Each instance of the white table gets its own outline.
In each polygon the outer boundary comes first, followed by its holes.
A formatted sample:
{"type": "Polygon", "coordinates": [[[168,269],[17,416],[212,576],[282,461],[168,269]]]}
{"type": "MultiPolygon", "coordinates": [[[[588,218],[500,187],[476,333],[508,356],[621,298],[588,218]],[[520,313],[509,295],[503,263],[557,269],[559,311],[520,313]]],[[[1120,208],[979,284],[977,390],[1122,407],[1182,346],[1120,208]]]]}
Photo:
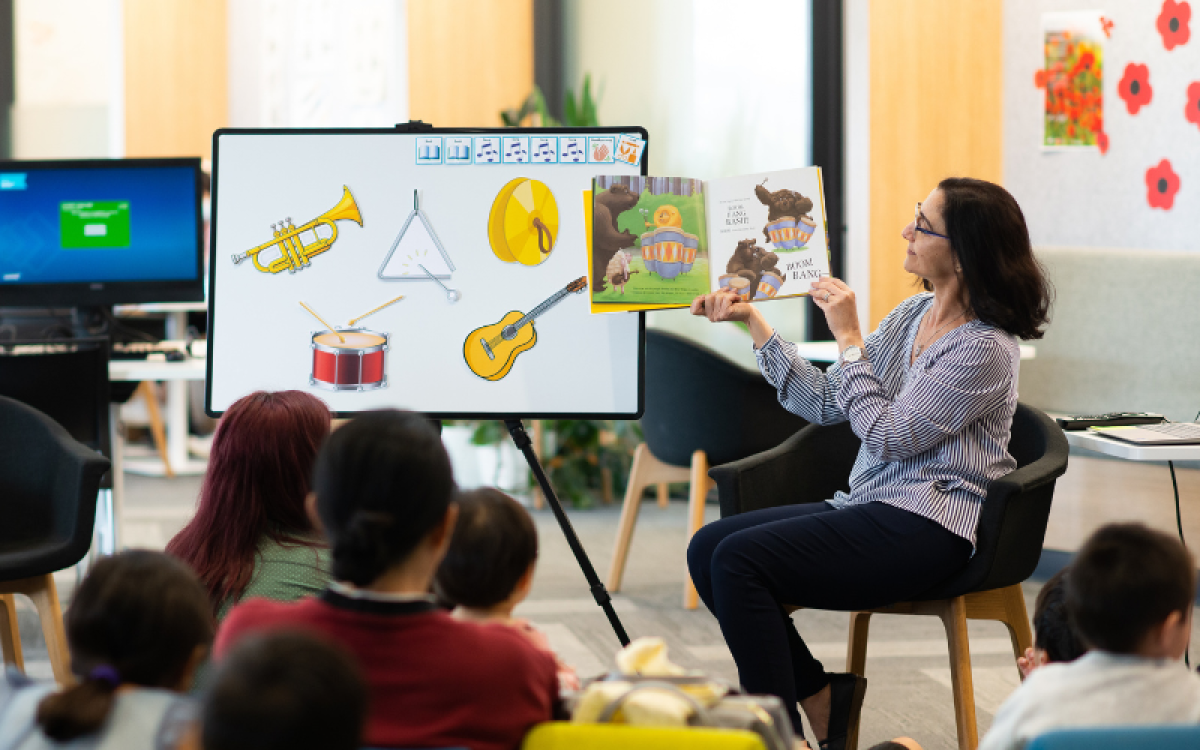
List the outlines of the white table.
{"type": "Polygon", "coordinates": [[[1077,431],[1064,431],[1069,445],[1090,450],[1122,459],[1134,461],[1167,461],[1200,460],[1200,444],[1157,446],[1142,446],[1101,435],[1087,430],[1077,431]]]}
{"type": "MultiPolygon", "coordinates": [[[[166,383],[167,393],[164,423],[167,442],[167,456],[175,473],[181,475],[196,475],[205,472],[206,462],[191,459],[188,450],[188,381],[205,380],[207,363],[205,357],[191,357],[181,362],[171,362],[160,357],[152,360],[112,360],[109,367],[110,381],[162,381],[166,383]]],[[[124,461],[124,470],[152,476],[165,476],[165,468],[161,461],[156,458],[124,461]]],[[[175,344],[182,350],[183,342],[167,342],[165,346],[175,344]]],[[[199,352],[204,347],[197,343],[192,349],[199,352]]]]}
{"type": "MultiPolygon", "coordinates": [[[[800,356],[812,362],[825,362],[832,363],[837,361],[839,353],[837,341],[813,341],[809,342],[797,342],[796,347],[800,356]]],[[[1021,343],[1020,348],[1020,357],[1023,361],[1036,358],[1036,346],[1021,343]]]]}

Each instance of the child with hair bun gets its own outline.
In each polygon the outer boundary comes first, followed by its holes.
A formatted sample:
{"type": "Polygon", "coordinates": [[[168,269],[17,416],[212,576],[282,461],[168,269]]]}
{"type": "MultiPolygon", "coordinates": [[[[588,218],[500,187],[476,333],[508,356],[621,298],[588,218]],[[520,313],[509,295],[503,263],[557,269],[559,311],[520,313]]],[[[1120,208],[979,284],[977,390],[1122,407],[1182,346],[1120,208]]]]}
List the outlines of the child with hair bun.
{"type": "MultiPolygon", "coordinates": [[[[514,608],[526,598],[531,587],[538,555],[537,530],[530,515],[514,498],[494,488],[480,488],[460,494],[457,500],[459,512],[450,546],[439,568],[435,581],[435,589],[443,601],[455,606],[454,616],[463,620],[482,623],[499,623],[515,628],[542,650],[553,655],[547,637],[526,620],[513,618],[514,608]]],[[[561,690],[577,691],[581,684],[574,669],[556,658],[561,690]]]]}
{"type": "Polygon", "coordinates": [[[356,658],[368,688],[370,706],[363,745],[398,747],[466,747],[472,750],[513,750],[533,725],[551,719],[559,692],[555,661],[512,628],[460,621],[437,607],[429,593],[435,573],[448,547],[459,509],[452,501],[456,492],[450,462],[437,432],[425,418],[415,413],[387,410],[362,414],[333,433],[317,457],[310,505],[331,544],[333,583],[317,598],[288,603],[259,599],[236,605],[220,628],[216,646],[217,659],[247,634],[286,627],[308,629],[340,643],[356,658]]]}
{"type": "Polygon", "coordinates": [[[47,750],[68,742],[73,750],[174,750],[194,742],[195,705],[181,693],[191,684],[193,673],[206,656],[213,637],[214,625],[207,594],[187,566],[163,553],[134,549],[98,561],[77,589],[64,621],[77,683],[58,692],[52,685],[34,684],[13,670],[0,683],[0,748],[7,750],[47,750]]]}

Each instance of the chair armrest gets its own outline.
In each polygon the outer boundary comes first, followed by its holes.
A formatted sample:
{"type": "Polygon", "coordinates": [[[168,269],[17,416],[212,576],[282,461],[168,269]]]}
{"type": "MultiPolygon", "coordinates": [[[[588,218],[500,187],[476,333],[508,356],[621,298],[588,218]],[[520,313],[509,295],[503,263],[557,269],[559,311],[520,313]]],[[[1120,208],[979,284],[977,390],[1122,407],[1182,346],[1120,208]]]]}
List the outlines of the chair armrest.
{"type": "Polygon", "coordinates": [[[710,468],[709,475],[717,484],[722,517],[759,509],[799,503],[819,502],[832,498],[837,490],[848,491],[849,475],[858,452],[860,441],[853,433],[848,422],[828,426],[808,425],[776,447],[747,458],[710,468]]]}

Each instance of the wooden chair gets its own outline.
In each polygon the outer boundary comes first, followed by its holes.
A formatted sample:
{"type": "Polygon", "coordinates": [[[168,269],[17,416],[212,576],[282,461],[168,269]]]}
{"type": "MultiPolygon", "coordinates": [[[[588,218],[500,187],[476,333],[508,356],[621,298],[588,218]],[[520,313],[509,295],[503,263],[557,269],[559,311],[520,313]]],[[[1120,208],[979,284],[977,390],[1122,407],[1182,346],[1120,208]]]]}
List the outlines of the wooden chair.
{"type": "Polygon", "coordinates": [[[91,545],[96,511],[96,500],[102,476],[108,471],[110,460],[72,438],[62,426],[32,407],[0,395],[0,497],[5,498],[0,508],[0,637],[5,662],[24,668],[13,593],[30,596],[38,612],[55,679],[62,684],[72,681],[69,656],[53,572],[70,567],[83,558],[91,545]]]}
{"type": "MultiPolygon", "coordinates": [[[[646,407],[640,423],[645,441],[635,451],[606,586],[610,592],[619,591],[645,487],[658,485],[660,505],[666,505],[665,483],[690,482],[687,539],[703,525],[705,497],[714,483],[707,477],[709,467],[755,454],[774,446],[808,423],[783,409],[778,402],[775,389],[756,371],[748,370],[703,346],[674,334],[652,329],[646,331],[646,407]]],[[[684,607],[695,609],[699,600],[685,567],[684,607]]]]}
{"type": "MultiPolygon", "coordinates": [[[[1055,482],[1067,469],[1068,446],[1061,430],[1045,413],[1019,403],[1013,420],[1009,451],[1017,461],[1018,469],[990,483],[978,526],[976,553],[959,573],[915,600],[851,614],[846,670],[864,675],[869,621],[872,614],[936,615],[942,620],[947,634],[959,750],[973,750],[979,745],[967,630],[967,620],[996,620],[1006,625],[1013,645],[1015,661],[1033,641],[1020,583],[1033,573],[1041,554],[1055,482]]],[[[821,502],[833,496],[834,491],[848,489],[848,478],[860,444],[847,423],[828,426],[812,425],[771,451],[710,470],[710,475],[717,483],[723,516],[795,502],[821,502]]],[[[858,726],[851,727],[846,746],[850,750],[857,747],[858,726]]]]}

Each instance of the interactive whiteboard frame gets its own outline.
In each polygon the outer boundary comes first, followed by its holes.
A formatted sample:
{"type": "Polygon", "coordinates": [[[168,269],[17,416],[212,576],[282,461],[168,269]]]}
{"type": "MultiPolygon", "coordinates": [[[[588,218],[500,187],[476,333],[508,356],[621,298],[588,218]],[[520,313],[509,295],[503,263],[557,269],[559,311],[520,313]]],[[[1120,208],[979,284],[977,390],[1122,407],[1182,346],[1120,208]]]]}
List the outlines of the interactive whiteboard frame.
{"type": "MultiPolygon", "coordinates": [[[[401,136],[415,141],[415,137],[498,137],[530,136],[583,137],[613,136],[614,142],[623,134],[633,134],[648,142],[646,131],[642,127],[562,128],[434,128],[415,121],[385,129],[332,128],[328,129],[219,129],[213,135],[213,169],[209,253],[209,346],[204,411],[215,418],[223,414],[223,409],[214,409],[213,398],[215,356],[222,327],[229,324],[218,317],[218,302],[221,296],[218,284],[218,264],[230,262],[230,249],[245,250],[218,245],[219,193],[221,182],[221,140],[223,136],[259,136],[276,137],[299,136],[401,136]]],[[[432,419],[638,419],[644,411],[645,387],[645,322],[643,313],[620,313],[637,316],[635,344],[631,336],[628,344],[636,346],[636,409],[632,411],[556,411],[534,408],[508,412],[501,404],[495,411],[471,410],[423,409],[419,396],[414,404],[397,397],[384,405],[377,400],[361,409],[341,409],[334,407],[336,417],[349,417],[361,411],[392,406],[420,411],[432,419]]],[[[577,193],[561,195],[558,199],[560,212],[583,212],[582,191],[590,188],[590,180],[580,180],[577,193]]],[[[585,162],[595,174],[612,173],[611,164],[585,162]]],[[[640,174],[647,175],[648,144],[640,158],[640,174]]],[[[586,260],[579,266],[578,275],[589,275],[586,260]]],[[[531,168],[538,170],[552,169],[556,165],[536,164],[531,168]]],[[[395,285],[398,294],[411,287],[406,282],[395,285]]],[[[329,258],[318,256],[311,263],[330,263],[329,258]]],[[[305,388],[319,397],[329,400],[324,392],[305,388]]],[[[388,345],[395,346],[397,337],[393,333],[388,345]]],[[[269,239],[270,233],[264,228],[262,239],[269,239]]],[[[587,367],[590,363],[581,361],[575,367],[587,367]]],[[[454,168],[443,162],[441,168],[454,168]]],[[[591,227],[585,225],[584,230],[590,234],[591,227]]],[[[248,267],[247,273],[258,273],[248,267]]],[[[312,268],[301,272],[312,274],[312,268]]],[[[562,387],[572,387],[568,381],[562,387]]]]}

